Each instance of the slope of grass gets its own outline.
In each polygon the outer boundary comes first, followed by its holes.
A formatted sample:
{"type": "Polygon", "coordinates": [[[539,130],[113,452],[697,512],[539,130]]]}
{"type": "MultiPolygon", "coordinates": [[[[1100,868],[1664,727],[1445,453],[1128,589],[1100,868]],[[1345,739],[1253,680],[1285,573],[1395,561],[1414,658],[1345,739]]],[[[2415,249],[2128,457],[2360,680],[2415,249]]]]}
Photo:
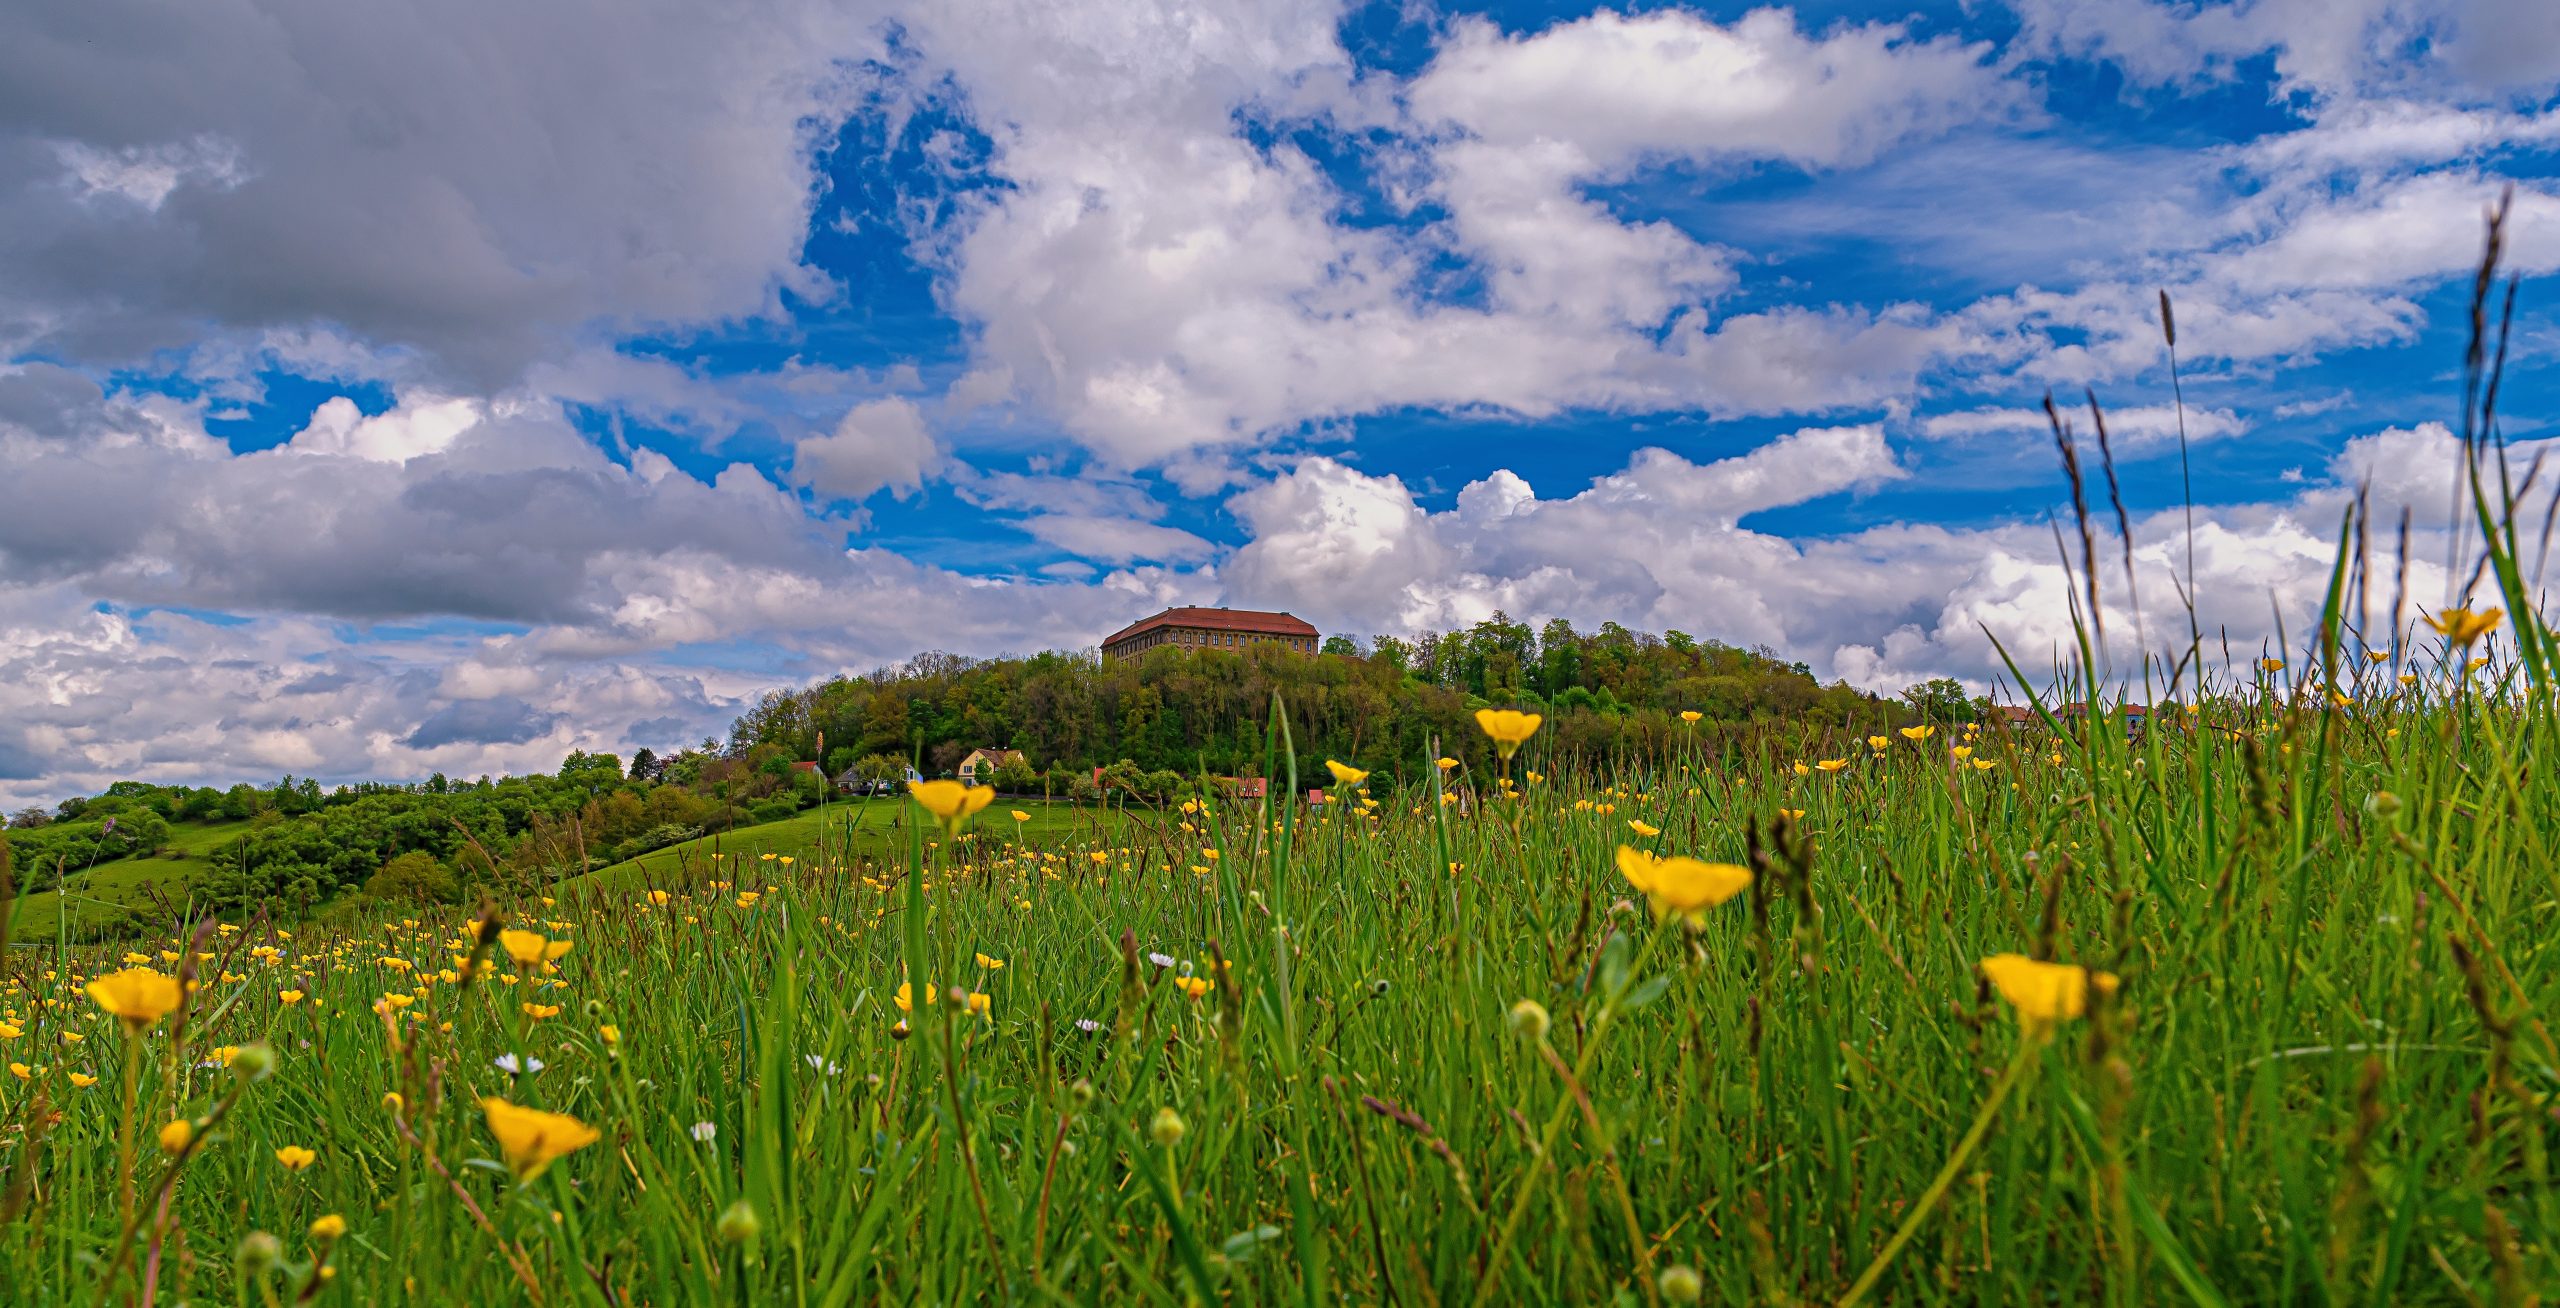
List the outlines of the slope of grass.
{"type": "MultiPolygon", "coordinates": [[[[563,882],[566,890],[588,885],[604,889],[622,889],[687,880],[688,870],[711,867],[715,858],[757,860],[764,854],[791,855],[797,860],[821,855],[837,863],[877,862],[903,854],[906,823],[915,821],[915,807],[900,796],[835,801],[779,821],[716,834],[648,853],[563,882]]],[[[982,826],[990,836],[1049,845],[1080,838],[1099,839],[1119,832],[1129,819],[1120,809],[1027,799],[999,800],[985,814],[982,826]],[[1017,810],[1029,814],[1019,825],[1008,816],[1017,810]]]]}
{"type": "MultiPolygon", "coordinates": [[[[1695,1265],[1713,1302],[1835,1297],[1881,1258],[1876,1302],[1976,1302],[2069,1285],[2091,1302],[2276,1301],[2317,1283],[2338,1301],[2450,1300],[2560,1270],[2547,1244],[2485,1239],[2483,1221],[2538,1230],[2559,1198],[2542,1178],[2540,1111],[2500,1090],[2475,1128],[2474,1091],[2547,1075],[2545,1041],[2511,1018],[2560,998],[2555,906],[2521,890],[2544,835],[2465,814],[2550,811],[2549,783],[2449,715],[2369,721],[2304,713],[2210,734],[2049,744],[2036,737],[1833,745],[1838,773],[1685,759],[1652,784],[1569,779],[1474,803],[1444,829],[1421,794],[1384,795],[1376,816],[1227,813],[1170,843],[1083,839],[1084,813],[1044,811],[1023,855],[999,807],[969,865],[932,871],[933,891],[878,866],[918,815],[886,801],[723,839],[781,891],[751,895],[702,849],[655,867],[610,869],[530,916],[568,923],[558,990],[437,983],[461,918],[298,942],[199,1041],[274,1040],[287,1071],[249,1094],[189,1172],[177,1214],[211,1248],[254,1226],[290,1233],[332,1210],[358,1225],[334,1293],[478,1302],[517,1298],[513,1256],[546,1288],[608,1266],[621,1300],[672,1303],[840,1284],[862,1301],[972,1301],[1041,1280],[1088,1301],[1388,1299],[1596,1302],[1635,1296],[1669,1263],[1695,1265]],[[1615,867],[1621,842],[1749,864],[1780,810],[1804,810],[1741,900],[1657,924],[1615,867]],[[2047,1031],[2021,1026],[1988,990],[1977,962],[2012,950],[2108,968],[2124,982],[2092,1015],[2047,1031]],[[470,1164],[497,1154],[475,1097],[499,1094],[579,1116],[629,1144],[580,1152],[529,1186],[470,1164]],[[984,1017],[896,1009],[909,958],[988,1000],[984,1017]],[[450,1086],[407,1070],[369,1008],[385,992],[414,996],[399,1038],[450,1071],[450,1086]],[[442,1187],[387,1188],[383,1178],[431,1157],[463,1181],[498,1233],[492,1241],[442,1187]],[[717,1215],[739,1201],[760,1214],[754,1261],[721,1245],[717,1215]],[[421,1154],[376,1103],[390,1089],[434,1132],[421,1154]],[[271,1156],[287,1144],[321,1151],[311,1172],[285,1174],[271,1156]],[[541,1058],[539,1077],[492,1070],[499,1052],[541,1058]],[[674,894],[664,907],[635,892],[643,870],[674,894]],[[1552,1024],[1505,1016],[1529,999],[1552,1024]],[[1963,1148],[1953,1188],[1932,1179],[1963,1148]]],[[[101,1187],[114,1101],[61,1089],[74,1113],[54,1143],[100,1161],[42,1220],[58,1249],[114,1220],[101,1187]]],[[[103,1028],[58,1064],[106,1075],[114,1042],[103,1028]]],[[[177,1111],[210,1113],[227,1083],[191,1073],[177,1111]]]]}
{"type": "MultiPolygon", "coordinates": [[[[611,869],[512,917],[570,948],[466,987],[453,965],[468,914],[407,912],[280,937],[207,933],[217,978],[182,1050],[146,1040],[143,1193],[165,1172],[150,1135],[174,1115],[209,1123],[181,1170],[170,1220],[200,1256],[164,1268],[171,1301],[245,1298],[223,1251],[255,1228],[285,1236],[284,1299],[328,1250],[343,1302],[734,1302],[1425,1303],[1644,1303],[1693,1274],[1707,1303],[2491,1303],[2560,1282],[2560,1190],[2550,1179],[2560,908],[2546,889],[2560,774],[2518,765],[2560,742],[2560,713],[2287,696],[2271,683],[2131,740],[2110,721],[2080,740],[2027,732],[1768,742],[1750,755],[1668,758],[1614,777],[1450,778],[1466,803],[1381,791],[1377,805],[1168,814],[1096,839],[1088,811],[1044,810],[1018,843],[1004,804],[956,847],[898,803],[814,815],[655,866],[611,869]],[[535,1178],[510,1179],[489,1097],[569,1115],[603,1132],[535,1178]],[[2077,1003],[2023,1005],[2013,953],[2084,969],[2077,1003]],[[283,1061],[273,1082],[246,1086],[201,1066],[209,1048],[262,1041],[283,1061]],[[1626,870],[1619,847],[1739,864],[1750,884],[1719,903],[1720,872],[1626,870]],[[328,1213],[350,1224],[343,1244],[303,1234],[328,1213]]],[[[29,1080],[0,1079],[0,1121],[42,1093],[67,1115],[40,1143],[49,1184],[0,1256],[0,1283],[87,1300],[117,1238],[118,1035],[77,989],[103,955],[0,987],[29,1080]]]]}
{"type": "Polygon", "coordinates": [[[208,869],[210,856],[226,842],[250,829],[251,819],[171,824],[168,842],[151,857],[120,860],[66,873],[66,892],[48,891],[21,896],[13,909],[13,938],[51,938],[59,926],[75,937],[87,937],[129,921],[134,910],[162,900],[175,904],[185,903],[196,876],[208,869]]]}

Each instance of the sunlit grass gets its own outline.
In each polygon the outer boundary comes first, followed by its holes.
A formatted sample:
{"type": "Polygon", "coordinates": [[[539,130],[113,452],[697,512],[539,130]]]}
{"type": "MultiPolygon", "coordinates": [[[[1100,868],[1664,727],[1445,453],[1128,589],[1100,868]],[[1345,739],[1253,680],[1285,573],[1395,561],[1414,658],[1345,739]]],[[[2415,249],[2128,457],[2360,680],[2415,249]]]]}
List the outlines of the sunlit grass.
{"type": "Polygon", "coordinates": [[[497,910],[533,947],[468,913],[395,917],[341,934],[233,923],[135,949],[136,964],[203,978],[189,1006],[133,1040],[81,987],[125,958],[14,951],[0,1044],[0,1165],[8,1180],[0,1275],[43,1298],[296,1296],[325,1251],[332,1295],[373,1302],[914,1300],[1562,1302],[1673,1298],[1889,1302],[2459,1300],[2553,1281],[2548,1152],[2554,921],[2543,774],[2527,765],[2550,714],[2442,692],[2423,704],[2230,697],[2129,742],[2111,720],[2085,736],[1956,728],[1918,739],[1769,740],[1755,756],[1675,757],[1606,777],[1545,775],[1533,736],[1505,781],[1451,769],[1444,789],[1162,814],[1106,844],[1021,832],[1000,800],[955,844],[912,809],[908,861],[729,855],[644,884],[581,885],[497,910]],[[2108,974],[2074,1009],[2009,1010],[1982,962],[2007,953],[2108,974]],[[598,1137],[532,1167],[518,1108],[565,1115],[598,1137]],[[1747,871],[1748,889],[1639,859],[1644,892],[1622,875],[1619,846],[1747,871]],[[119,1147],[133,1153],[137,1218],[121,1217],[119,1147]],[[130,1142],[118,1091],[130,1051],[138,1076],[130,1142]],[[180,1155],[159,1148],[169,1121],[195,1126],[180,1155]]]}

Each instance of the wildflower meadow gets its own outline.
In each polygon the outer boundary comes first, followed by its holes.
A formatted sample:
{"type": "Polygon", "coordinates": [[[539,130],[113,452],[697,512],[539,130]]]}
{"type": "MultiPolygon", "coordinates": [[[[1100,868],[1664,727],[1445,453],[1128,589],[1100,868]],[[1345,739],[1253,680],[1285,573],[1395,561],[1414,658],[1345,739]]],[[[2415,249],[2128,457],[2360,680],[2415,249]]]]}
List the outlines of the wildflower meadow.
{"type": "Polygon", "coordinates": [[[0,1001],[0,1278],[10,1302],[1908,1302],[2524,1302],[2553,1280],[2550,1164],[2554,899],[2548,894],[2551,697],[2509,695],[2520,669],[2469,658],[2482,633],[2455,619],[2427,653],[2254,676],[2129,734],[2115,717],[1907,729],[1788,758],[1674,755],[1600,776],[1543,772],[1536,716],[1487,712],[1486,733],[1383,783],[1384,760],[1326,760],[1325,802],[1189,803],[1131,823],[1121,844],[1026,845],[986,789],[919,787],[904,862],[775,856],[721,860],[670,884],[564,884],[545,897],[333,931],[214,919],[128,949],[14,950],[0,1001]]]}

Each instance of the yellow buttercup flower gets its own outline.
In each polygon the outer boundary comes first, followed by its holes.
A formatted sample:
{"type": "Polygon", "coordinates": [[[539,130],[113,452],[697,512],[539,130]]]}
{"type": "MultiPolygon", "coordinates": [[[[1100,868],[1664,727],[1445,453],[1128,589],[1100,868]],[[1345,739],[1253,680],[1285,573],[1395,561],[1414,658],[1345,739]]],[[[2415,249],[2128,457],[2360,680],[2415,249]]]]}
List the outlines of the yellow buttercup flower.
{"type": "Polygon", "coordinates": [[[953,780],[911,781],[908,785],[911,796],[943,825],[947,833],[954,838],[971,817],[990,804],[996,794],[992,787],[967,785],[953,780]]]}
{"type": "Polygon", "coordinates": [[[2092,974],[2080,966],[2039,961],[2018,954],[2005,953],[1984,959],[1980,965],[1984,974],[2030,1028],[2080,1017],[2085,1010],[2087,992],[2093,983],[2111,992],[2117,980],[2109,973],[2092,974]]]}
{"type": "Polygon", "coordinates": [[[1358,788],[1364,784],[1369,773],[1329,758],[1325,762],[1326,767],[1333,777],[1337,785],[1346,788],[1358,788]]]}
{"type": "Polygon", "coordinates": [[[1192,1000],[1198,1000],[1213,990],[1213,983],[1205,977],[1183,976],[1175,978],[1175,984],[1192,1000]]]}
{"type": "Polygon", "coordinates": [[[532,968],[565,955],[573,946],[573,942],[549,940],[541,934],[517,929],[500,931],[499,942],[508,955],[522,968],[532,968]]]}
{"type": "Polygon", "coordinates": [[[313,1221],[307,1229],[311,1239],[327,1242],[338,1240],[347,1233],[348,1225],[344,1218],[337,1214],[327,1214],[313,1221]]]}
{"type": "Polygon", "coordinates": [[[1776,810],[1777,814],[1791,822],[1801,822],[1805,816],[1807,810],[1799,809],[1780,808],[1776,810]]]}
{"type": "Polygon", "coordinates": [[[163,1152],[174,1156],[185,1152],[194,1137],[194,1124],[188,1119],[181,1118],[171,1120],[158,1130],[157,1137],[158,1145],[163,1152]]]}
{"type": "Polygon", "coordinates": [[[78,1072],[68,1073],[70,1082],[77,1088],[87,1088],[93,1086],[97,1083],[98,1077],[78,1072]]]}
{"type": "Polygon", "coordinates": [[[294,989],[279,990],[278,997],[280,1002],[287,1006],[297,1005],[304,999],[305,995],[303,991],[294,989]]]}
{"type": "Polygon", "coordinates": [[[494,1095],[480,1100],[489,1129],[501,1146],[507,1166],[519,1182],[531,1182],[559,1158],[597,1142],[600,1133],[574,1117],[516,1105],[494,1095]]]}
{"type": "Polygon", "coordinates": [[[2427,624],[2455,647],[2467,647],[2494,630],[2504,618],[2504,611],[2498,607],[2475,611],[2465,608],[2453,608],[2426,619],[2427,624]]]}
{"type": "Polygon", "coordinates": [[[1678,913],[1695,921],[1704,909],[1718,905],[1747,888],[1752,879],[1748,870],[1733,864],[1708,862],[1683,856],[1658,857],[1644,850],[1619,845],[1615,859],[1620,872],[1638,890],[1646,894],[1660,917],[1678,913]]]}
{"type": "Polygon", "coordinates": [[[1682,710],[1679,715],[1684,722],[1693,724],[1703,719],[1703,713],[1696,710],[1682,710]]]}
{"type": "Polygon", "coordinates": [[[175,1009],[181,1000],[181,990],[176,979],[145,967],[132,967],[86,984],[85,991],[99,1007],[120,1019],[130,1031],[138,1032],[147,1028],[175,1009]]]}
{"type": "Polygon", "coordinates": [[[2283,670],[2286,664],[2284,659],[2273,657],[2265,657],[2260,660],[2259,666],[2266,672],[2274,672],[2283,670]]]}
{"type": "Polygon", "coordinates": [[[317,1155],[315,1151],[301,1146],[285,1146],[275,1150],[275,1157],[278,1163],[289,1171],[298,1172],[307,1168],[316,1161],[317,1155]]]}
{"type": "Polygon", "coordinates": [[[1543,721],[1542,715],[1506,709],[1479,709],[1475,716],[1481,730],[1493,740],[1501,757],[1508,760],[1536,733],[1543,721]]]}
{"type": "Polygon", "coordinates": [[[1018,809],[1010,810],[1010,818],[1018,823],[1027,822],[1031,816],[1028,812],[1018,809]]]}
{"type": "Polygon", "coordinates": [[[1923,724],[1899,728],[1899,734],[1904,738],[1915,742],[1924,741],[1934,734],[1934,726],[1923,724]]]}
{"type": "Polygon", "coordinates": [[[1444,756],[1435,760],[1436,766],[1444,772],[1459,767],[1459,760],[1444,756]]]}
{"type": "Polygon", "coordinates": [[[1630,819],[1627,824],[1631,830],[1641,837],[1651,838],[1660,835],[1659,829],[1639,819],[1630,819]]]}
{"type": "Polygon", "coordinates": [[[1825,759],[1817,762],[1815,766],[1820,770],[1827,773],[1832,773],[1842,770],[1848,765],[1846,759],[1825,759]]]}

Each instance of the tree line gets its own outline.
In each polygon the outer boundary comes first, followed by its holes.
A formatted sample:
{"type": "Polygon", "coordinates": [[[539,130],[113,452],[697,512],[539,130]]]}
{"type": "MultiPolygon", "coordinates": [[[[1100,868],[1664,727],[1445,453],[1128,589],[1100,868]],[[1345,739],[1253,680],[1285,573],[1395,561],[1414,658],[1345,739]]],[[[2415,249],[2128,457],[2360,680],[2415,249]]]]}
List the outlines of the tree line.
{"type": "Polygon", "coordinates": [[[898,777],[911,766],[928,775],[947,775],[972,749],[1020,749],[1029,764],[998,774],[1006,787],[1072,794],[1099,767],[1142,778],[1257,774],[1264,767],[1274,695],[1285,705],[1291,741],[1301,758],[1336,757],[1405,772],[1437,754],[1475,748],[1472,710],[1489,705],[1519,706],[1549,715],[1545,749],[1582,762],[1659,751],[1676,732],[1725,731],[1778,721],[1816,728],[1908,719],[1932,687],[1916,687],[1906,703],[1883,700],[1842,683],[1820,684],[1801,663],[1672,631],[1656,636],[1611,623],[1585,634],[1560,618],[1535,628],[1497,613],[1472,627],[1414,637],[1331,638],[1312,656],[1273,645],[1228,650],[1162,647],[1130,661],[1066,652],[977,660],[932,652],[896,666],[769,694],[736,721],[725,749],[730,756],[817,759],[831,777],[898,777]]]}

